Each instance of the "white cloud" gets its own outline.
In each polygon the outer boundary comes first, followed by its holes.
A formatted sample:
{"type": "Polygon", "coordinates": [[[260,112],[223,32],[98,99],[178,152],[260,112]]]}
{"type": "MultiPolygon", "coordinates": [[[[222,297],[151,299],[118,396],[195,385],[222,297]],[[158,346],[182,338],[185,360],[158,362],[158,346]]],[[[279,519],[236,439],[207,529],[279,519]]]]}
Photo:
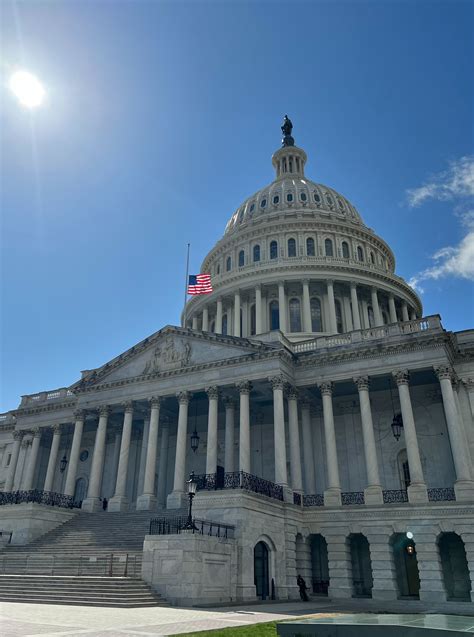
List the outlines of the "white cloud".
{"type": "Polygon", "coordinates": [[[474,196],[474,157],[465,156],[455,161],[451,162],[449,169],[435,176],[428,182],[417,188],[406,190],[409,207],[414,207],[418,206],[429,199],[442,200],[450,200],[459,197],[465,197],[474,196]]]}

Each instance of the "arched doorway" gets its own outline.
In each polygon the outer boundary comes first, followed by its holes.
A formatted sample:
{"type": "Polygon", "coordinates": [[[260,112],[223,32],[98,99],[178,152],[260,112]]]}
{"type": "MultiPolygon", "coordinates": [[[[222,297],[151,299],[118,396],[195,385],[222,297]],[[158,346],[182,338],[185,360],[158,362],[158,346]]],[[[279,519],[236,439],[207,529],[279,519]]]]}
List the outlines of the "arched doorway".
{"type": "Polygon", "coordinates": [[[267,546],[262,540],[256,544],[254,551],[254,581],[256,588],[257,597],[263,600],[267,599],[269,596],[269,551],[267,546]]]}
{"type": "Polygon", "coordinates": [[[371,560],[370,556],[369,543],[366,537],[361,534],[353,534],[349,536],[349,541],[351,557],[353,589],[353,597],[362,598],[368,598],[372,597],[373,582],[371,560]]]}
{"type": "Polygon", "coordinates": [[[87,488],[87,484],[86,479],[81,477],[76,480],[74,495],[74,503],[82,503],[86,495],[87,488]]]}
{"type": "Polygon", "coordinates": [[[438,546],[442,566],[443,578],[448,600],[465,601],[471,601],[471,583],[464,543],[460,536],[452,532],[440,534],[438,546]]]}
{"type": "Polygon", "coordinates": [[[312,589],[314,594],[328,596],[329,580],[328,553],[327,548],[327,543],[324,537],[319,534],[311,535],[311,551],[312,573],[312,589]]]}
{"type": "Polygon", "coordinates": [[[398,533],[393,536],[391,541],[395,566],[399,598],[408,598],[419,599],[419,595],[420,583],[415,544],[412,539],[407,539],[406,534],[398,533]]]}

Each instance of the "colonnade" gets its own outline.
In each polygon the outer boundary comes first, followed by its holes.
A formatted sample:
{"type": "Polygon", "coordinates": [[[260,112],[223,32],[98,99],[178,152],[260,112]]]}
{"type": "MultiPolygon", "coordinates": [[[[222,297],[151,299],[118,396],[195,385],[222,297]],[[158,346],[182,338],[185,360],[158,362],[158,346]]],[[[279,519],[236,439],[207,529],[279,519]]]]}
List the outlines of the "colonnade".
{"type": "MultiPolygon", "coordinates": [[[[273,395],[273,429],[274,435],[275,483],[282,486],[287,497],[293,497],[293,492],[315,494],[319,491],[315,476],[310,408],[308,401],[282,374],[268,379],[273,395]],[[285,422],[284,396],[288,404],[288,423],[285,422]],[[289,482],[287,471],[288,457],[291,475],[289,482]],[[287,455],[286,434],[287,426],[289,451],[287,455]],[[301,451],[300,422],[303,446],[301,451]]],[[[234,388],[239,394],[239,409],[228,387],[209,386],[205,388],[208,400],[206,474],[216,474],[218,461],[218,403],[221,396],[225,405],[225,443],[224,460],[226,472],[241,471],[251,474],[250,423],[250,403],[252,384],[246,380],[237,382],[234,388]],[[239,426],[238,437],[239,444],[238,467],[234,467],[234,445],[237,421],[239,426]]],[[[466,500],[474,498],[474,484],[469,454],[453,387],[453,370],[446,366],[435,369],[440,385],[456,475],[455,490],[457,500],[466,500]]],[[[399,395],[410,475],[407,498],[411,502],[426,502],[428,498],[420,455],[410,392],[408,370],[398,370],[393,372],[399,395]]],[[[379,471],[369,393],[370,379],[364,375],[353,378],[359,398],[366,477],[365,504],[383,504],[383,490],[379,471]]],[[[326,505],[340,506],[342,493],[333,406],[333,382],[325,380],[317,384],[321,394],[327,472],[324,499],[326,505]]],[[[150,397],[149,414],[143,442],[143,479],[137,502],[137,509],[153,509],[157,502],[155,483],[162,397],[150,397]]],[[[186,454],[188,442],[188,409],[192,394],[182,390],[177,394],[178,412],[173,487],[168,497],[168,507],[180,507],[185,496],[186,454]]],[[[83,502],[83,509],[90,511],[99,510],[104,463],[107,429],[111,408],[108,404],[100,408],[90,473],[87,497],[83,502]]],[[[130,506],[126,494],[134,404],[131,400],[122,405],[123,415],[117,471],[114,494],[109,503],[109,510],[125,510],[130,506]]],[[[32,445],[22,485],[23,491],[32,489],[43,428],[15,431],[10,464],[4,491],[12,490],[22,437],[26,432],[32,436],[32,445]]],[[[79,410],[75,412],[74,433],[68,461],[64,494],[73,497],[86,412],[79,410]]],[[[43,490],[51,490],[58,457],[61,427],[55,425],[43,490]]],[[[162,466],[168,443],[168,426],[162,436],[162,451],[158,465],[160,498],[164,498],[165,470],[162,466]]]]}

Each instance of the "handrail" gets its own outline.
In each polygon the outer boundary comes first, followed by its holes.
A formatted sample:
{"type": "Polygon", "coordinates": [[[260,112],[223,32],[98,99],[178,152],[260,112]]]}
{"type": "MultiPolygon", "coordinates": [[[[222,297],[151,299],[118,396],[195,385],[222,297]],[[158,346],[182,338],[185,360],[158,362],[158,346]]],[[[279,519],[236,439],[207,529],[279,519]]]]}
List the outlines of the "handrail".
{"type": "Polygon", "coordinates": [[[120,552],[97,554],[82,554],[78,555],[68,554],[50,554],[38,552],[33,554],[29,553],[14,552],[10,547],[6,552],[0,553],[0,574],[6,574],[80,576],[121,577],[141,578],[141,554],[120,553],[120,552]]]}
{"type": "Polygon", "coordinates": [[[0,506],[9,504],[12,505],[26,503],[35,503],[71,509],[76,508],[80,508],[80,503],[75,501],[73,497],[63,494],[54,492],[37,490],[20,490],[12,492],[0,492],[0,506]]]}
{"type": "Polygon", "coordinates": [[[227,539],[233,539],[234,535],[235,526],[221,522],[207,520],[196,518],[191,519],[193,524],[189,525],[189,519],[184,516],[173,518],[165,517],[159,518],[155,518],[150,521],[149,535],[160,535],[179,534],[184,530],[190,530],[192,534],[205,535],[227,539]]]}
{"type": "Polygon", "coordinates": [[[198,490],[242,489],[270,497],[278,500],[283,501],[283,487],[268,480],[243,471],[237,472],[229,472],[222,474],[203,474],[196,476],[198,490]]]}

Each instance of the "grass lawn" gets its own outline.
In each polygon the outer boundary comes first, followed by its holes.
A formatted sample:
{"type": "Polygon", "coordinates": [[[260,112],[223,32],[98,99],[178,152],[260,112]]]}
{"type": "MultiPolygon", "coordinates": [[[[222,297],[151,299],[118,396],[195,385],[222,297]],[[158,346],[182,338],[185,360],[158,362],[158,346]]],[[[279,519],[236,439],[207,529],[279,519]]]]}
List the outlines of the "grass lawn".
{"type": "Polygon", "coordinates": [[[182,634],[174,637],[189,637],[191,636],[202,637],[277,637],[276,622],[269,622],[241,627],[233,627],[214,630],[189,633],[182,634]]]}

